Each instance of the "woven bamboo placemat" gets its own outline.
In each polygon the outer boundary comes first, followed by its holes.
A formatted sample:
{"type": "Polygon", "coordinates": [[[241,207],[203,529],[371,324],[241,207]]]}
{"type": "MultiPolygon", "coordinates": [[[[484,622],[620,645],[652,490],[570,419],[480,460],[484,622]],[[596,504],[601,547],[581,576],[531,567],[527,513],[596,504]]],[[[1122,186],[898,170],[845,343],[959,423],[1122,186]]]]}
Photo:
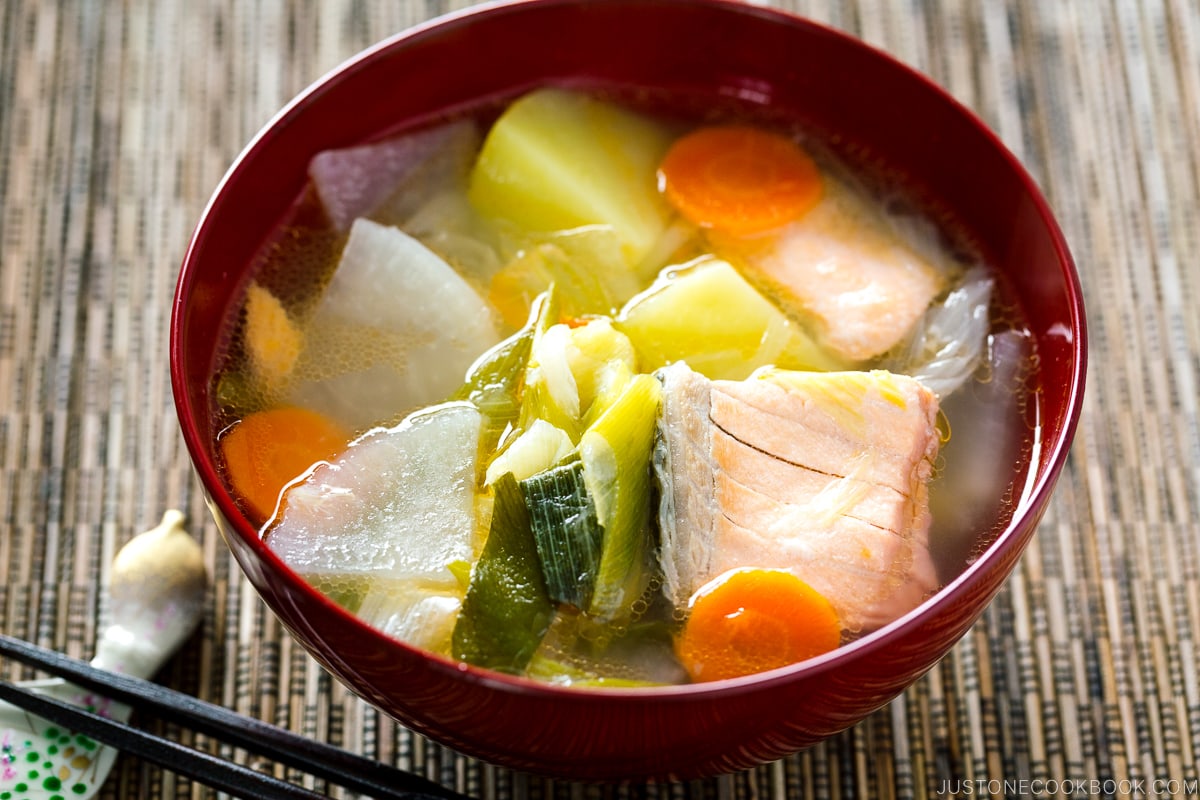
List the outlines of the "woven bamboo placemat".
{"type": "MultiPolygon", "coordinates": [[[[169,507],[186,509],[214,579],[203,627],[159,679],[204,698],[427,775],[481,798],[669,797],[674,798],[906,797],[1075,790],[1076,796],[1196,792],[1200,767],[1200,421],[1200,7],[1195,0],[1022,1],[784,0],[776,4],[855,34],[928,74],[987,121],[1034,175],[1057,212],[1081,271],[1090,319],[1092,369],[1076,445],[1044,522],[1010,583],[951,654],[905,694],[862,724],[806,752],[742,774],[690,784],[616,787],[572,786],[481,765],[399,728],[339,687],[285,634],[238,572],[208,516],[178,435],[168,381],[166,328],[174,280],[192,226],[224,170],[253,133],[293,95],[348,56],[393,32],[468,3],[439,0],[249,0],[245,2],[3,0],[0,11],[0,630],[88,658],[105,612],[103,590],[114,551],[169,507]]],[[[213,792],[124,756],[104,790],[104,798],[209,798],[213,792]]],[[[168,727],[169,735],[241,760],[246,756],[168,727]]],[[[29,676],[6,662],[3,677],[29,676]]]]}

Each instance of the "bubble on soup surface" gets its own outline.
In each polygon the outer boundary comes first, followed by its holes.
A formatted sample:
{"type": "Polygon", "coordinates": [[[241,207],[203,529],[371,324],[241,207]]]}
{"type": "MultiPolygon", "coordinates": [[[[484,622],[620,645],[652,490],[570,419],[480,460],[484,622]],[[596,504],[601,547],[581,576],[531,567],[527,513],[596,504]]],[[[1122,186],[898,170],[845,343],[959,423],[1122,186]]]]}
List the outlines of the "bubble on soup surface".
{"type": "Polygon", "coordinates": [[[468,368],[480,354],[500,340],[488,304],[444,260],[401,230],[361,219],[355,222],[337,268],[306,328],[306,343],[288,401],[316,409],[356,431],[391,422],[399,415],[446,398],[461,384],[468,368]]]}

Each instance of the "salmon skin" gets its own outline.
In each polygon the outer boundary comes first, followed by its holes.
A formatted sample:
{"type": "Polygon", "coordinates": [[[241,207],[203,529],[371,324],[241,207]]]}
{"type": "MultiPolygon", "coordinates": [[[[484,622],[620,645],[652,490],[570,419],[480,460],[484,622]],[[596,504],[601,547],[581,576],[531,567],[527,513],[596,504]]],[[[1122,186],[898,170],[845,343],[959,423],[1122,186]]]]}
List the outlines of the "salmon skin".
{"type": "Polygon", "coordinates": [[[681,608],[702,585],[731,569],[750,567],[789,570],[822,594],[834,606],[846,634],[872,631],[911,610],[938,587],[929,547],[930,515],[928,489],[940,443],[936,424],[938,398],[915,379],[885,371],[820,373],[763,370],[742,381],[711,381],[680,361],[656,372],[664,388],[653,467],[660,486],[661,565],[666,596],[681,608]]]}

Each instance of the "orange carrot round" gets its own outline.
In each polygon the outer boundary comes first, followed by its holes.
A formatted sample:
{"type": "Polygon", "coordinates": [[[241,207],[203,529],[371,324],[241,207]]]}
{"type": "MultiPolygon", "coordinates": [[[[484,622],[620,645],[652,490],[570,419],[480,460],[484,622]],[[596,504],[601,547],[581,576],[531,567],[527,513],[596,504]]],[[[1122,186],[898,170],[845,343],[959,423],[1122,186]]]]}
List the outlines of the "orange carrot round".
{"type": "Polygon", "coordinates": [[[841,627],[836,613],[828,601],[800,578],[783,570],[746,568],[734,570],[716,579],[694,596],[687,621],[675,644],[676,655],[694,681],[710,681],[747,675],[795,663],[835,648],[840,642],[841,627]]]}
{"type": "Polygon", "coordinates": [[[814,162],[800,146],[785,136],[746,125],[723,125],[701,128],[678,139],[668,151],[660,166],[659,183],[667,199],[684,217],[701,226],[740,236],[762,233],[781,226],[805,213],[820,199],[822,188],[819,171],[814,162]]]}
{"type": "Polygon", "coordinates": [[[261,523],[273,515],[281,492],[287,484],[302,474],[318,461],[335,458],[348,444],[348,436],[339,426],[318,413],[298,407],[284,407],[251,413],[222,435],[220,442],[232,488],[261,523]]]}

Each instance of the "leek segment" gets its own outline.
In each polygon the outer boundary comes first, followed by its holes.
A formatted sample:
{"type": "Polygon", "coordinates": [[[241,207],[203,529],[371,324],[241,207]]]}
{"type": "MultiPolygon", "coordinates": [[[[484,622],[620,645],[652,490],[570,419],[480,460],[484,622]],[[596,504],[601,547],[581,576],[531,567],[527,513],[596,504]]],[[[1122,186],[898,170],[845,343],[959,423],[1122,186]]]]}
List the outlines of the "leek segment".
{"type": "Polygon", "coordinates": [[[595,319],[582,326],[572,328],[564,324],[551,325],[535,342],[530,358],[518,428],[528,430],[537,419],[545,420],[568,435],[573,445],[578,443],[583,432],[625,386],[636,367],[636,355],[629,339],[605,319],[595,319]]]}
{"type": "Polygon", "coordinates": [[[513,256],[491,279],[489,299],[509,324],[520,324],[532,299],[552,285],[560,296],[564,315],[575,318],[591,314],[613,314],[641,288],[641,281],[626,261],[616,232],[608,225],[591,225],[580,228],[536,236],[521,245],[513,256]]]}
{"type": "Polygon", "coordinates": [[[453,396],[452,400],[465,400],[471,402],[482,414],[484,423],[481,438],[481,453],[488,453],[492,451],[506,429],[517,420],[520,409],[519,397],[534,336],[532,327],[526,327],[501,342],[482,356],[472,367],[465,382],[453,396]]]}
{"type": "Polygon", "coordinates": [[[571,663],[557,660],[539,654],[532,659],[527,670],[527,675],[536,680],[563,685],[582,687],[633,688],[665,685],[666,681],[657,681],[648,679],[619,677],[597,670],[589,670],[571,663]]]}
{"type": "Polygon", "coordinates": [[[649,375],[635,375],[636,359],[631,343],[606,320],[598,319],[574,328],[561,324],[551,326],[533,344],[518,427],[522,432],[494,462],[486,480],[493,483],[501,472],[518,477],[531,522],[545,581],[552,599],[607,622],[624,617],[640,594],[647,575],[644,565],[650,534],[649,462],[660,391],[658,382],[649,375]]]}
{"type": "Polygon", "coordinates": [[[529,360],[518,424],[520,431],[528,430],[536,420],[543,420],[566,433],[574,445],[580,435],[580,404],[577,384],[568,359],[567,348],[571,330],[564,324],[551,325],[536,341],[529,360]]]}
{"type": "Polygon", "coordinates": [[[532,534],[530,518],[518,484],[508,473],[496,482],[494,507],[489,535],[479,559],[472,570],[470,582],[451,637],[453,658],[475,665],[508,673],[520,673],[528,663],[549,627],[555,608],[547,592],[532,534]]]}
{"type": "Polygon", "coordinates": [[[591,616],[604,622],[626,618],[642,594],[649,577],[646,564],[650,543],[650,513],[651,509],[650,460],[661,392],[660,384],[653,376],[642,374],[632,378],[622,393],[583,435],[579,448],[583,462],[585,479],[604,532],[599,568],[588,612],[591,616]]]}
{"type": "MultiPolygon", "coordinates": [[[[599,625],[582,614],[558,613],[526,668],[526,675],[535,679],[566,686],[631,687],[679,684],[688,680],[673,652],[674,624],[663,621],[631,621],[624,626],[599,625]]],[[[653,602],[662,602],[661,596],[653,602]]]]}
{"type": "Polygon", "coordinates": [[[580,609],[586,609],[591,598],[598,571],[604,532],[596,516],[596,509],[586,488],[583,463],[578,458],[547,470],[519,483],[528,512],[547,590],[553,601],[580,609]]]}
{"type": "Polygon", "coordinates": [[[558,312],[557,300],[551,290],[536,297],[529,312],[528,320],[522,328],[483,354],[470,368],[464,382],[451,399],[468,401],[478,409],[484,418],[480,441],[480,471],[488,468],[488,461],[509,432],[516,426],[521,415],[526,378],[533,348],[558,312]]]}
{"type": "Polygon", "coordinates": [[[496,456],[486,470],[484,485],[492,485],[502,474],[511,473],[519,481],[530,477],[552,465],[564,461],[576,448],[566,433],[543,420],[537,418],[529,428],[521,433],[506,446],[503,452],[496,456]]]}
{"type": "Polygon", "coordinates": [[[591,620],[603,623],[620,622],[630,617],[649,580],[648,559],[651,535],[650,458],[661,390],[658,381],[647,374],[631,377],[596,421],[584,432],[573,459],[520,482],[521,488],[530,517],[545,582],[553,600],[583,610],[591,620]]]}

